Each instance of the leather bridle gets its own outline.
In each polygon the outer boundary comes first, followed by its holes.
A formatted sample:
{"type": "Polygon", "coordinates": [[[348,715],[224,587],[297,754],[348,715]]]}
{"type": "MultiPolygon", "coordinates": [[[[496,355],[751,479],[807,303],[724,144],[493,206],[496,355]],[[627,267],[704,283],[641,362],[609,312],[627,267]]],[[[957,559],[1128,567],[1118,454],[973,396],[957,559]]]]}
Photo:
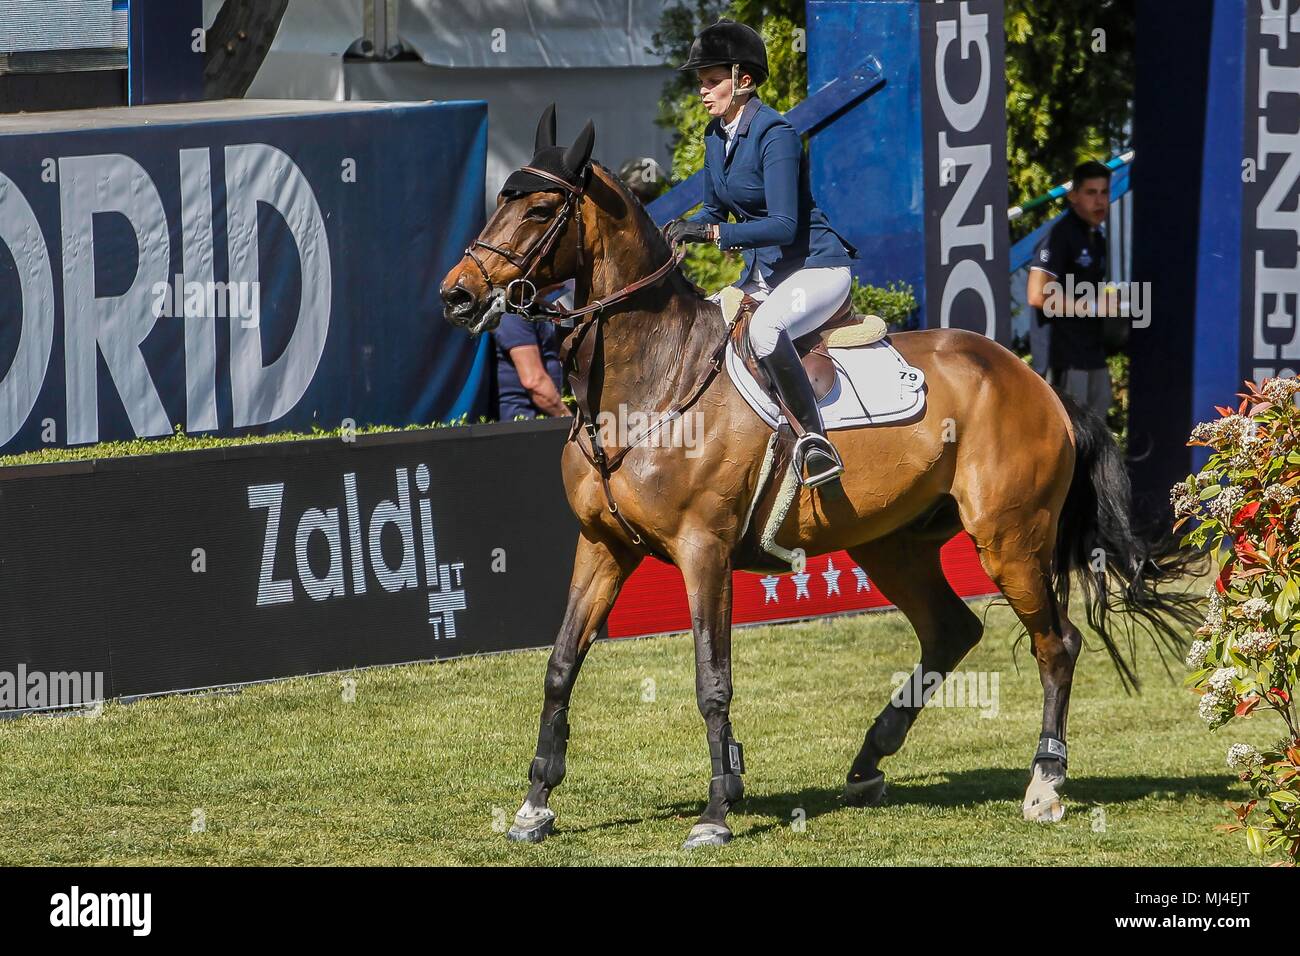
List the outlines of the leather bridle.
{"type": "Polygon", "coordinates": [[[685,244],[679,244],[664,264],[646,276],[601,299],[596,299],[579,308],[570,310],[553,304],[538,302],[538,290],[530,276],[543,258],[550,253],[572,218],[577,226],[576,253],[578,270],[583,266],[583,246],[581,204],[590,175],[590,166],[585,166],[579,186],[544,170],[526,164],[521,170],[553,183],[566,193],[564,203],[545,231],[525,253],[520,254],[511,249],[474,239],[464,253],[476,266],[494,296],[501,296],[504,307],[510,311],[532,321],[560,321],[571,325],[575,319],[593,314],[629,298],[641,289],[657,284],[667,277],[681,262],[685,254],[685,244]],[[510,281],[503,289],[494,283],[484,264],[475,252],[475,248],[481,248],[499,256],[520,270],[521,276],[510,281]],[[511,298],[516,288],[520,289],[518,302],[511,298]]]}

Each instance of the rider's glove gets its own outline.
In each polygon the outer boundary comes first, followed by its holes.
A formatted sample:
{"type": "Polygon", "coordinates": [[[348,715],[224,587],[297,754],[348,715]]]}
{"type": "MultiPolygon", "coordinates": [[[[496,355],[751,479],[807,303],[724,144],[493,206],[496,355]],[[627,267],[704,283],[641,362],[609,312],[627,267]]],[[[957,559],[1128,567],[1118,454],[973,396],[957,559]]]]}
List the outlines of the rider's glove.
{"type": "Polygon", "coordinates": [[[679,219],[670,223],[667,232],[669,240],[674,243],[681,241],[689,243],[712,242],[709,224],[679,219]]]}

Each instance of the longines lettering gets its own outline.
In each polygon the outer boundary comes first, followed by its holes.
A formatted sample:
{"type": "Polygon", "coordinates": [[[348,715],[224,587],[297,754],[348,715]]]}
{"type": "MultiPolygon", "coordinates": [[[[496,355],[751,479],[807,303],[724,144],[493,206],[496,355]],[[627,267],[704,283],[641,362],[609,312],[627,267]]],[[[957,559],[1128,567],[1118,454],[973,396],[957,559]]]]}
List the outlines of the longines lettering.
{"type": "Polygon", "coordinates": [[[939,228],[940,264],[944,272],[938,324],[950,327],[954,302],[962,292],[974,292],[983,305],[984,333],[992,338],[996,333],[997,307],[986,264],[995,259],[993,207],[988,194],[993,158],[992,146],[988,141],[959,145],[949,142],[952,136],[979,132],[991,105],[991,63],[989,43],[989,16],[972,13],[964,2],[954,8],[950,18],[937,21],[934,66],[937,93],[943,117],[950,129],[938,131],[938,187],[943,197],[939,228]],[[956,43],[962,60],[976,59],[979,73],[977,87],[969,100],[957,101],[950,86],[946,63],[952,45],[956,43]],[[954,262],[954,250],[977,250],[978,258],[969,253],[954,262]],[[970,222],[970,215],[982,205],[977,221],[970,222]]]}
{"type": "MultiPolygon", "coordinates": [[[[1266,172],[1274,173],[1267,189],[1260,195],[1253,211],[1253,230],[1248,229],[1243,269],[1253,276],[1253,295],[1249,313],[1252,317],[1251,377],[1257,379],[1294,373],[1300,366],[1300,336],[1297,324],[1300,311],[1300,212],[1282,207],[1295,205],[1293,198],[1300,175],[1300,133],[1289,131],[1298,112],[1296,98],[1300,96],[1300,67],[1277,62],[1281,59],[1294,59],[1294,46],[1300,39],[1300,20],[1285,15],[1286,5],[1261,1],[1257,55],[1245,58],[1258,72],[1258,97],[1248,104],[1247,131],[1257,131],[1256,154],[1261,183],[1266,172]]],[[[1248,201],[1245,216],[1252,215],[1248,201]]]]}

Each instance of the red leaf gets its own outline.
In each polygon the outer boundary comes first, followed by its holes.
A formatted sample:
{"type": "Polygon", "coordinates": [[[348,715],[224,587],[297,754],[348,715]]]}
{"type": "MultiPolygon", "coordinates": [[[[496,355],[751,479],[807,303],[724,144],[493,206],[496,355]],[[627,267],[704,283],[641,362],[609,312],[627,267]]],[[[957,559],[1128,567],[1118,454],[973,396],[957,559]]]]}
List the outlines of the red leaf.
{"type": "Polygon", "coordinates": [[[1244,522],[1254,518],[1260,507],[1260,502],[1256,501],[1245,505],[1237,511],[1230,524],[1234,527],[1241,525],[1244,522]]]}
{"type": "Polygon", "coordinates": [[[1225,563],[1216,581],[1216,588],[1219,593],[1223,594],[1227,592],[1227,586],[1230,582],[1233,568],[1233,561],[1230,557],[1225,563]]]}
{"type": "Polygon", "coordinates": [[[1249,715],[1259,704],[1261,699],[1256,694],[1242,700],[1235,709],[1235,716],[1241,717],[1249,715]]]}
{"type": "Polygon", "coordinates": [[[1286,704],[1290,702],[1289,696],[1285,690],[1275,687],[1270,689],[1269,696],[1276,696],[1282,703],[1286,704]]]}
{"type": "Polygon", "coordinates": [[[1259,553],[1243,531],[1234,541],[1233,551],[1241,560],[1244,565],[1256,565],[1265,563],[1264,556],[1259,553]]]}

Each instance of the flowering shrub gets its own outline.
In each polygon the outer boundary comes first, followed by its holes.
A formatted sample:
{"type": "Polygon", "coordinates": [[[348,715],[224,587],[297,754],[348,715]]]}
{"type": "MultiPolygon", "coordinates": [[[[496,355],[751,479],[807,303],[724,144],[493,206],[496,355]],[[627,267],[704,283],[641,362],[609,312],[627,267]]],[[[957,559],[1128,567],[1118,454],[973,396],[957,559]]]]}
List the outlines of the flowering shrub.
{"type": "Polygon", "coordinates": [[[1199,713],[1212,730],[1237,720],[1272,711],[1285,725],[1286,735],[1265,752],[1245,744],[1232,744],[1226,762],[1250,788],[1254,798],[1232,809],[1237,821],[1219,828],[1229,832],[1243,831],[1250,850],[1260,856],[1279,849],[1294,866],[1300,853],[1300,742],[1294,698],[1300,661],[1300,414],[1295,401],[1300,379],[1270,379],[1259,388],[1249,384],[1239,409],[1219,408],[1221,419],[1196,425],[1188,444],[1214,450],[1202,470],[1173,487],[1171,499],[1179,524],[1195,523],[1182,542],[1208,548],[1223,561],[1216,580],[1208,593],[1208,610],[1185,662],[1191,670],[1186,682],[1201,693],[1199,713]]]}

